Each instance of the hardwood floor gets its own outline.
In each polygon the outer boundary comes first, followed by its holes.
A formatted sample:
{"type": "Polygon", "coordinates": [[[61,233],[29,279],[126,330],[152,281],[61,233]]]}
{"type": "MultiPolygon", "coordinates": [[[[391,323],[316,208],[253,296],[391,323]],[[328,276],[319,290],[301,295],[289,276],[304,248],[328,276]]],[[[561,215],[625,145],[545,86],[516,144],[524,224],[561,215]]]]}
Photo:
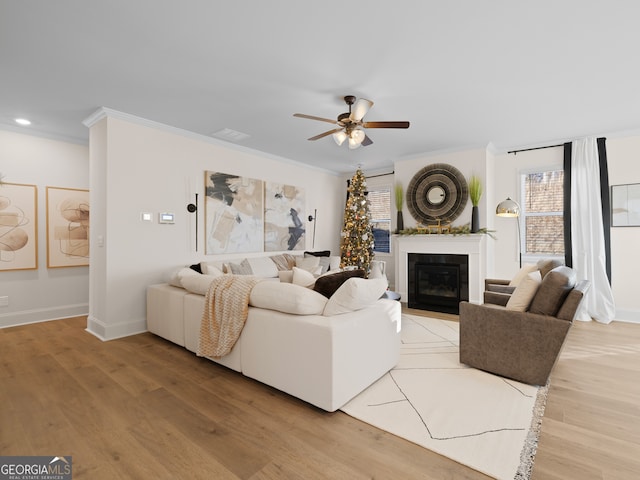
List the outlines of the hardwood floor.
{"type": "MultiPolygon", "coordinates": [[[[368,479],[483,479],[488,477],[339,412],[328,413],[209,361],[149,333],[103,343],[85,331],[85,317],[0,329],[0,455],[73,455],[73,479],[368,479]]],[[[640,325],[617,323],[607,326],[576,321],[554,371],[532,479],[638,479],[640,459],[640,325]]]]}

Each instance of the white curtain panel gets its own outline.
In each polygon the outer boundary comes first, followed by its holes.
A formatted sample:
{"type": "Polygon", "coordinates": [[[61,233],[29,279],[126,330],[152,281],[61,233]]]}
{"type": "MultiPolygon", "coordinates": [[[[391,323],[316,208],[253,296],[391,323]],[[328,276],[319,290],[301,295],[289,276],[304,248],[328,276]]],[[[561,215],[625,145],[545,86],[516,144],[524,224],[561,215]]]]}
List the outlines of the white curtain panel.
{"type": "Polygon", "coordinates": [[[591,282],[591,286],[577,313],[576,319],[586,321],[593,319],[602,323],[610,323],[615,317],[615,307],[612,290],[607,277],[603,221],[602,220],[602,203],[600,191],[600,171],[597,142],[595,137],[572,141],[571,185],[572,261],[579,280],[587,279],[591,282]]]}

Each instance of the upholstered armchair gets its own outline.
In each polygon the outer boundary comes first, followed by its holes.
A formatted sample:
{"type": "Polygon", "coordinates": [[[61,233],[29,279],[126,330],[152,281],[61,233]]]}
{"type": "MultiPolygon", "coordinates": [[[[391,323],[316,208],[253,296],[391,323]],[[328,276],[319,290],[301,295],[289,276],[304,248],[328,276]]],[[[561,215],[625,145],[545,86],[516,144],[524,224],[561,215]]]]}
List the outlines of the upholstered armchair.
{"type": "MultiPolygon", "coordinates": [[[[581,302],[590,285],[588,280],[577,282],[575,271],[563,265],[550,270],[532,290],[530,302],[525,302],[526,307],[521,310],[510,309],[500,296],[500,303],[487,303],[480,305],[464,302],[460,302],[460,363],[532,385],[545,385],[556,361],[567,334],[581,302]]],[[[511,294],[503,293],[509,297],[518,294],[519,285],[511,294]]]]}

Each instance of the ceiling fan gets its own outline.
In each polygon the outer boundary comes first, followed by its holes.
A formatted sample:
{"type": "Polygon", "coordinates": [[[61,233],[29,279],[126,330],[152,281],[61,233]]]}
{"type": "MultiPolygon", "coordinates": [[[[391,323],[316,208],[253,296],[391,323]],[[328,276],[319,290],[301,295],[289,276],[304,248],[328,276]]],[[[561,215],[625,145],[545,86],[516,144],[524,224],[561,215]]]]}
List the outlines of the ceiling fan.
{"type": "Polygon", "coordinates": [[[337,120],[330,119],[298,113],[293,114],[296,117],[305,118],[313,120],[323,121],[337,125],[338,127],[307,139],[313,141],[332,135],[335,141],[338,145],[342,145],[347,139],[349,148],[353,149],[374,143],[366,134],[364,129],[371,128],[399,128],[404,129],[409,128],[410,123],[407,121],[379,121],[369,122],[363,121],[363,117],[373,105],[372,101],[363,98],[357,99],[352,95],[344,96],[344,101],[348,106],[350,111],[338,115],[337,120]]]}

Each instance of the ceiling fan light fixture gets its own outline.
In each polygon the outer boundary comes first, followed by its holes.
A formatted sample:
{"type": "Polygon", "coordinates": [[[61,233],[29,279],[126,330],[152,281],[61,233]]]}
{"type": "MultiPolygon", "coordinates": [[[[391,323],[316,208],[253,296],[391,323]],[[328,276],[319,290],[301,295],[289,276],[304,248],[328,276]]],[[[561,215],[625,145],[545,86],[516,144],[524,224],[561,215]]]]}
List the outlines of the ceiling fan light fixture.
{"type": "Polygon", "coordinates": [[[361,144],[365,137],[365,133],[363,130],[359,129],[355,129],[351,131],[350,138],[359,145],[360,144],[361,144]]]}
{"type": "Polygon", "coordinates": [[[347,134],[343,131],[339,131],[341,132],[334,133],[332,136],[337,145],[341,146],[346,139],[347,139],[347,134]]]}
{"type": "Polygon", "coordinates": [[[355,122],[361,121],[364,116],[373,105],[373,102],[367,99],[361,98],[356,101],[354,106],[351,112],[350,119],[355,122]]]}
{"type": "Polygon", "coordinates": [[[354,137],[349,137],[348,143],[349,149],[356,149],[360,147],[362,142],[361,139],[359,142],[358,140],[353,138],[354,137]]]}

